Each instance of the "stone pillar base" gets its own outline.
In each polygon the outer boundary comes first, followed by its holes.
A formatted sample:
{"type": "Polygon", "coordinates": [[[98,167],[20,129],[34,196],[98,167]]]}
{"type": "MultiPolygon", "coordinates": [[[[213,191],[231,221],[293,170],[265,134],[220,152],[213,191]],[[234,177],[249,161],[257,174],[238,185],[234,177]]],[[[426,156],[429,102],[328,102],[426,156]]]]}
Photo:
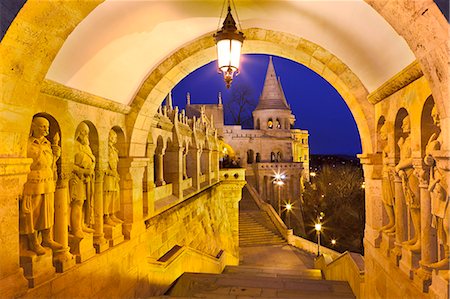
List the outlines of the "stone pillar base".
{"type": "Polygon", "coordinates": [[[395,234],[388,234],[384,232],[381,233],[382,238],[380,246],[381,251],[384,256],[389,257],[390,255],[391,250],[394,248],[395,244],[395,234]]]}
{"type": "Polygon", "coordinates": [[[127,223],[123,223],[123,234],[127,240],[134,238],[134,237],[139,235],[145,231],[145,225],[144,221],[140,221],[142,222],[127,223]]]}
{"type": "Polygon", "coordinates": [[[365,240],[369,242],[369,243],[373,245],[373,247],[378,248],[380,247],[380,244],[382,239],[381,234],[378,229],[375,229],[368,227],[365,228],[364,236],[365,240]]]}
{"type": "Polygon", "coordinates": [[[412,252],[408,249],[402,248],[402,254],[401,259],[399,265],[401,271],[408,275],[409,279],[413,279],[415,269],[419,268],[420,254],[421,253],[416,253],[412,252]]]}
{"type": "Polygon", "coordinates": [[[53,266],[53,255],[51,249],[45,248],[46,254],[38,256],[33,252],[27,251],[22,255],[20,257],[20,265],[23,269],[25,278],[28,280],[28,284],[29,288],[33,288],[37,285],[42,283],[48,281],[55,276],[55,269],[53,266]]]}
{"type": "Polygon", "coordinates": [[[423,268],[420,268],[415,271],[413,280],[415,285],[424,293],[428,293],[432,280],[432,275],[431,271],[429,271],[423,268]]]}
{"type": "Polygon", "coordinates": [[[389,257],[392,262],[397,266],[399,266],[399,264],[402,254],[402,250],[401,245],[398,244],[394,242],[395,246],[390,252],[389,257]]]}
{"type": "Polygon", "coordinates": [[[82,239],[77,238],[72,235],[69,235],[69,247],[71,248],[71,252],[76,258],[76,263],[81,263],[92,257],[96,254],[96,251],[93,244],[93,234],[85,233],[84,234],[84,238],[82,239]]]}
{"type": "Polygon", "coordinates": [[[450,273],[449,274],[449,270],[441,270],[437,271],[433,271],[432,274],[432,283],[429,289],[431,294],[434,295],[433,298],[449,298],[449,282],[448,278],[450,273]]]}
{"type": "Polygon", "coordinates": [[[60,250],[55,251],[54,254],[53,265],[55,266],[57,274],[58,273],[62,273],[75,266],[76,262],[75,257],[69,252],[70,248],[67,247],[60,250]]]}
{"type": "Polygon", "coordinates": [[[104,225],[104,230],[105,236],[109,241],[109,247],[113,247],[120,243],[124,241],[124,236],[122,232],[122,224],[118,224],[114,226],[108,225],[104,225]]]}
{"type": "Polygon", "coordinates": [[[97,238],[94,237],[94,247],[97,254],[105,251],[108,249],[109,249],[109,241],[102,236],[97,238]]]}
{"type": "Polygon", "coordinates": [[[19,268],[21,269],[17,269],[16,273],[7,276],[0,279],[0,293],[3,297],[8,298],[17,298],[25,294],[28,289],[29,284],[27,279],[24,276],[23,269],[19,268]]]}

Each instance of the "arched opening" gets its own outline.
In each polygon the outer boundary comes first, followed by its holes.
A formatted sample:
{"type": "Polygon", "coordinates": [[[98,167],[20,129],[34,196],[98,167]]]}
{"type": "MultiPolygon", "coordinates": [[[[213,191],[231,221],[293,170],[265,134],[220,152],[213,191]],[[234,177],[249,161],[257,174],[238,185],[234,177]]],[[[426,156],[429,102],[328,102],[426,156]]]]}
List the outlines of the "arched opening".
{"type": "Polygon", "coordinates": [[[272,118],[269,118],[267,122],[267,128],[269,129],[273,129],[274,126],[272,118]]]}

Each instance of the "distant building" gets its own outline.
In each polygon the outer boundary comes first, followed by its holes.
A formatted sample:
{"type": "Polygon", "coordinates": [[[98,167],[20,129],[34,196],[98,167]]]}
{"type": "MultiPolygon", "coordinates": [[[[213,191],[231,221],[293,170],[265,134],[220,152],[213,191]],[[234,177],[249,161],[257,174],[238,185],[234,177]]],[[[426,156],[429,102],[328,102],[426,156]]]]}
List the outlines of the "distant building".
{"type": "Polygon", "coordinates": [[[273,183],[274,176],[277,172],[285,174],[286,178],[283,187],[280,191],[280,196],[284,201],[297,202],[300,198],[302,190],[302,180],[309,180],[309,144],[308,139],[309,135],[307,130],[293,129],[295,120],[282,88],[280,80],[276,74],[272,59],[270,58],[263,88],[257,107],[252,113],[254,125],[254,129],[244,129],[239,125],[224,125],[222,98],[220,94],[218,104],[191,104],[189,93],[187,97],[186,113],[190,117],[200,117],[204,114],[211,118],[218,131],[218,135],[224,142],[222,150],[223,159],[231,158],[247,169],[246,175],[248,183],[253,185],[264,199],[273,204],[278,209],[278,189],[273,183]]]}

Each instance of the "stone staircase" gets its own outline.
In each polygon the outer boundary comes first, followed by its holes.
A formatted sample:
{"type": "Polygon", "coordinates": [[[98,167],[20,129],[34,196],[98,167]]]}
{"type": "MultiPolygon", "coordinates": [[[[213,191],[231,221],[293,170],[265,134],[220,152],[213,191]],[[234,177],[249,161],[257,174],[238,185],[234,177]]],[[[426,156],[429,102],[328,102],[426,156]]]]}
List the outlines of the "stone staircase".
{"type": "Polygon", "coordinates": [[[259,209],[259,208],[251,196],[246,185],[243,189],[242,199],[239,204],[239,247],[255,246],[268,245],[285,244],[286,242],[275,226],[267,213],[259,209]]]}
{"type": "Polygon", "coordinates": [[[246,188],[244,188],[239,210],[239,226],[240,266],[227,266],[221,274],[199,273],[184,273],[175,281],[162,298],[208,298],[212,299],[245,298],[287,298],[323,299],[334,298],[345,299],[355,297],[348,283],[344,281],[332,281],[323,279],[321,271],[313,268],[314,256],[288,245],[276,228],[267,213],[259,209],[246,188]]]}
{"type": "Polygon", "coordinates": [[[261,211],[241,211],[239,214],[239,247],[268,245],[285,244],[286,242],[278,231],[275,227],[270,218],[265,212],[261,211]]]}
{"type": "Polygon", "coordinates": [[[167,292],[166,296],[174,297],[195,298],[209,298],[213,299],[228,298],[317,298],[323,299],[330,298],[355,298],[347,282],[322,280],[322,276],[320,270],[313,269],[295,270],[285,270],[278,268],[274,268],[247,266],[227,266],[222,274],[188,273],[184,273],[167,292]]]}

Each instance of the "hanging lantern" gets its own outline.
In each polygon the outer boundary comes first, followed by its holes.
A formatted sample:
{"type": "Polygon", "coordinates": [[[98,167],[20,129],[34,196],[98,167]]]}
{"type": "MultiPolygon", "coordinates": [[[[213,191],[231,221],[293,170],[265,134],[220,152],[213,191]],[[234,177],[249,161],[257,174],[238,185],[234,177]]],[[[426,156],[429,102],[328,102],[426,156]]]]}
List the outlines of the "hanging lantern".
{"type": "Polygon", "coordinates": [[[233,77],[239,73],[240,54],[242,45],[245,38],[243,33],[237,30],[236,23],[231,13],[231,8],[228,2],[228,12],[221,29],[214,34],[215,41],[217,46],[218,62],[218,72],[223,74],[227,89],[229,88],[233,79],[233,77]]]}

